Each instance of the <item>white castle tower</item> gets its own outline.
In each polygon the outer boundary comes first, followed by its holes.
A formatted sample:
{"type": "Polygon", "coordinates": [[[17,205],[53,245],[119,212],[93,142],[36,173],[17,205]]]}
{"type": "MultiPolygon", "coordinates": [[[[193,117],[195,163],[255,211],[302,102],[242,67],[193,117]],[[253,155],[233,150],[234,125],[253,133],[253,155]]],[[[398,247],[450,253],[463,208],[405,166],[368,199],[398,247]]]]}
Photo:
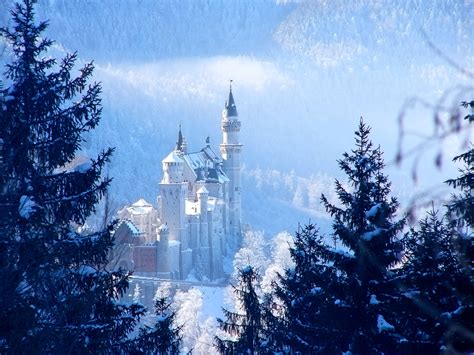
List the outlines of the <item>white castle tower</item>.
{"type": "Polygon", "coordinates": [[[241,124],[239,120],[237,111],[232,92],[232,79],[230,85],[229,97],[222,113],[221,127],[223,134],[223,141],[220,146],[223,162],[223,169],[230,181],[228,187],[227,196],[225,196],[225,201],[227,206],[228,224],[229,229],[227,232],[232,238],[235,243],[240,244],[241,234],[241,158],[242,144],[240,144],[239,135],[241,124]]]}
{"type": "MultiPolygon", "coordinates": [[[[161,193],[159,200],[161,214],[160,219],[166,222],[169,232],[169,236],[170,240],[176,240],[184,244],[188,244],[185,235],[186,226],[185,203],[185,198],[187,191],[187,184],[184,180],[183,169],[184,171],[184,162],[178,155],[177,150],[173,150],[162,162],[163,166],[163,178],[159,185],[161,193]]],[[[183,245],[185,250],[189,245],[183,245]]],[[[178,146],[182,143],[179,141],[178,146]]]]}

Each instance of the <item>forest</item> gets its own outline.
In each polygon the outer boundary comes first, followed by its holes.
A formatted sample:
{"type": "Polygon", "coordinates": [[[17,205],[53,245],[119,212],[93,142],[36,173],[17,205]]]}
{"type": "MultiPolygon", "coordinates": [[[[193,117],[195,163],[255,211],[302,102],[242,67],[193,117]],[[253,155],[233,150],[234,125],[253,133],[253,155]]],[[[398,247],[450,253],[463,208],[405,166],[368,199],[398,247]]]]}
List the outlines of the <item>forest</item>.
{"type": "MultiPolygon", "coordinates": [[[[275,194],[318,216],[325,215],[325,221],[293,220],[295,234],[281,232],[270,243],[261,232],[247,228],[240,247],[233,258],[229,286],[230,302],[222,308],[222,317],[199,318],[200,290],[176,291],[165,282],[157,289],[153,307],[148,310],[141,302],[140,287],[130,288],[133,273],[129,270],[109,268],[109,262],[118,220],[109,217],[109,191],[115,180],[108,166],[121,152],[105,145],[90,159],[76,160],[84,153],[103,117],[103,88],[94,75],[94,62],[84,62],[75,51],[59,58],[54,55],[55,42],[44,35],[50,22],[37,19],[35,0],[24,0],[12,6],[10,24],[0,28],[5,66],[0,81],[0,281],[0,353],[75,353],[164,354],[192,353],[253,354],[408,354],[421,353],[466,354],[474,352],[474,149],[470,138],[474,116],[473,87],[459,89],[455,108],[433,104],[433,130],[439,133],[427,138],[440,142],[449,137],[466,137],[459,154],[449,157],[458,173],[441,182],[450,192],[440,199],[429,194],[427,201],[413,194],[407,208],[402,208],[387,173],[383,147],[372,139],[372,128],[362,116],[353,126],[337,128],[353,132],[351,147],[333,162],[338,178],[316,172],[308,178],[295,177],[293,173],[254,169],[249,172],[258,189],[273,181],[275,194]],[[135,293],[130,303],[124,296],[135,293]]],[[[402,164],[408,154],[401,115],[397,163],[402,164]]],[[[469,68],[458,67],[471,83],[474,76],[469,68]]],[[[443,165],[441,150],[433,162],[435,168],[443,165]]],[[[292,46],[291,33],[285,33],[285,45],[292,46]]],[[[416,179],[418,166],[413,164],[412,177],[416,179]]],[[[416,153],[423,154],[424,145],[419,145],[416,153]]]]}

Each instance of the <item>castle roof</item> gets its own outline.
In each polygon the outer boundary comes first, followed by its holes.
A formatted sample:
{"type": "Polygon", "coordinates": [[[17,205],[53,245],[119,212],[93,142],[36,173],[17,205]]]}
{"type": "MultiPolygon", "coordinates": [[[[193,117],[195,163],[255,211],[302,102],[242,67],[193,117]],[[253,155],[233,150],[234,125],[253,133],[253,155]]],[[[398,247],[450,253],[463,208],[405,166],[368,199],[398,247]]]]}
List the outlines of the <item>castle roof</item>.
{"type": "Polygon", "coordinates": [[[182,155],[182,158],[187,165],[193,170],[196,176],[196,180],[201,181],[218,182],[222,183],[229,180],[222,169],[221,162],[222,164],[222,159],[214,152],[210,146],[207,146],[200,151],[182,155]]]}
{"type": "Polygon", "coordinates": [[[162,163],[182,163],[182,159],[179,157],[175,150],[173,150],[169,155],[162,160],[162,163]]]}
{"type": "Polygon", "coordinates": [[[204,185],[202,187],[198,189],[196,193],[199,194],[208,194],[209,192],[204,185]]]}
{"type": "Polygon", "coordinates": [[[149,203],[143,199],[140,199],[134,203],[130,206],[129,207],[125,207],[127,211],[131,214],[137,215],[142,214],[146,214],[150,213],[153,209],[153,206],[149,203]]]}
{"type": "Polygon", "coordinates": [[[132,204],[132,206],[137,207],[152,207],[152,205],[142,198],[136,201],[136,202],[132,204]]]}
{"type": "Polygon", "coordinates": [[[228,100],[225,105],[223,113],[224,118],[225,117],[236,117],[239,115],[238,114],[233,96],[232,91],[232,80],[231,80],[228,100]]]}
{"type": "Polygon", "coordinates": [[[129,233],[136,237],[141,235],[142,234],[140,230],[136,227],[134,223],[129,220],[123,220],[122,222],[117,229],[117,230],[122,227],[123,228],[124,226],[127,230],[128,228],[129,233]]]}
{"type": "Polygon", "coordinates": [[[176,144],[176,150],[180,151],[182,150],[183,142],[183,136],[181,130],[181,123],[179,126],[178,140],[176,144]]]}

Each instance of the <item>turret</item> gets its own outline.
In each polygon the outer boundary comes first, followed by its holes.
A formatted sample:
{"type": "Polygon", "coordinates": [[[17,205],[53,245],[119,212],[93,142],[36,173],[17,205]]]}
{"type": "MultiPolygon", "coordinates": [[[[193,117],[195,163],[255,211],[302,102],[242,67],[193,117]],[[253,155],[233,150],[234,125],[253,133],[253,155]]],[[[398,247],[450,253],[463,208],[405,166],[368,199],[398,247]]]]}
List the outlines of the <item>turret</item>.
{"type": "Polygon", "coordinates": [[[241,178],[241,167],[240,156],[242,149],[240,142],[239,136],[241,125],[233,95],[232,88],[232,80],[231,80],[229,92],[229,96],[222,113],[221,127],[223,134],[223,141],[220,146],[223,162],[223,169],[230,181],[229,181],[225,198],[226,206],[226,234],[231,237],[231,246],[235,248],[240,244],[241,232],[241,194],[240,190],[241,178]]]}
{"type": "Polygon", "coordinates": [[[184,164],[182,160],[178,155],[176,150],[174,150],[164,159],[162,160],[163,170],[163,178],[162,183],[179,183],[183,182],[184,178],[183,176],[184,164]]]}
{"type": "Polygon", "coordinates": [[[199,204],[199,211],[201,215],[201,221],[203,221],[207,222],[207,212],[208,200],[209,192],[204,185],[202,187],[198,189],[196,193],[199,204]]]}
{"type": "Polygon", "coordinates": [[[241,124],[238,118],[238,114],[237,110],[233,96],[232,89],[232,84],[230,84],[229,97],[225,104],[222,114],[221,126],[223,133],[223,144],[239,144],[239,135],[241,124]]]}
{"type": "Polygon", "coordinates": [[[183,140],[180,130],[176,147],[162,162],[163,168],[163,177],[160,183],[160,196],[159,200],[160,220],[166,222],[169,229],[170,240],[176,240],[182,243],[184,249],[188,249],[188,239],[186,236],[186,229],[185,200],[187,192],[187,184],[184,180],[184,162],[181,156],[181,151],[183,140]]]}
{"type": "Polygon", "coordinates": [[[162,224],[158,229],[158,240],[160,249],[162,249],[167,250],[167,249],[169,245],[169,231],[168,227],[164,224],[162,224]]]}

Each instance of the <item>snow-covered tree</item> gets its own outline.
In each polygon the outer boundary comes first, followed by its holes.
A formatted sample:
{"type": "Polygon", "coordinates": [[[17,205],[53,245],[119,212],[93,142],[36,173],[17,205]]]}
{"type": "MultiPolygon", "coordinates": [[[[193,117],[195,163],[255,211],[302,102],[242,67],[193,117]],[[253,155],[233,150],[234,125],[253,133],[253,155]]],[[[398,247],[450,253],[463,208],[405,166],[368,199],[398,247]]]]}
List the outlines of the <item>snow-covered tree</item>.
{"type": "Polygon", "coordinates": [[[400,297],[394,310],[397,314],[397,322],[405,340],[402,344],[403,351],[429,353],[436,353],[443,349],[445,342],[444,336],[451,323],[451,313],[458,308],[458,299],[454,287],[454,282],[459,271],[456,265],[456,259],[453,236],[445,221],[439,218],[437,212],[433,210],[420,222],[419,230],[412,229],[403,239],[405,246],[405,262],[403,268],[399,270],[397,280],[400,286],[400,297]]]}
{"type": "Polygon", "coordinates": [[[336,190],[341,206],[332,205],[324,195],[320,198],[333,219],[333,234],[335,247],[326,247],[319,254],[328,263],[332,264],[344,290],[339,305],[345,309],[345,331],[348,337],[342,340],[347,350],[357,353],[392,352],[398,336],[394,331],[390,309],[390,303],[397,294],[397,290],[391,281],[390,269],[400,260],[401,245],[398,235],[404,226],[404,220],[394,220],[398,207],[398,201],[393,197],[389,197],[391,183],[383,173],[384,163],[380,147],[374,147],[369,138],[370,129],[361,118],[356,135],[356,147],[350,153],[344,153],[342,159],[338,161],[340,168],[347,176],[350,189],[344,188],[340,182],[336,179],[336,190]]]}
{"type": "Polygon", "coordinates": [[[174,301],[174,306],[176,310],[176,320],[177,324],[182,324],[182,350],[185,352],[189,352],[195,348],[197,338],[200,336],[202,330],[201,323],[203,301],[202,300],[202,291],[192,288],[186,292],[178,291],[175,296],[174,301]]]}
{"type": "Polygon", "coordinates": [[[161,282],[158,288],[156,289],[153,301],[159,300],[157,299],[162,298],[164,297],[167,298],[170,298],[172,294],[172,287],[173,289],[171,282],[167,281],[163,281],[165,282],[161,282]]]}
{"type": "Polygon", "coordinates": [[[217,323],[215,317],[208,317],[204,323],[203,323],[201,332],[199,336],[196,340],[196,343],[193,349],[193,353],[199,355],[203,355],[218,354],[217,349],[213,346],[216,333],[217,329],[217,323]]]}
{"type": "Polygon", "coordinates": [[[134,288],[133,293],[133,302],[139,304],[141,303],[142,295],[142,290],[138,282],[137,282],[134,288]]]}
{"type": "Polygon", "coordinates": [[[91,62],[78,70],[76,78],[71,74],[78,56],[71,53],[59,62],[46,53],[54,42],[43,36],[48,22],[34,23],[34,0],[24,0],[12,10],[13,28],[0,28],[0,35],[12,48],[12,60],[6,67],[0,112],[0,139],[2,143],[2,165],[0,171],[0,300],[0,352],[15,353],[37,350],[47,353],[82,353],[111,351],[120,349],[144,309],[138,305],[127,306],[116,301],[128,288],[128,274],[121,270],[112,272],[106,271],[107,257],[113,243],[112,224],[96,232],[80,232],[80,228],[95,210],[95,206],[106,192],[110,179],[102,177],[102,171],[112,153],[112,149],[106,150],[96,158],[74,166],[74,160],[84,141],[83,135],[95,128],[101,117],[101,86],[96,83],[88,84],[94,70],[91,62]]]}
{"type": "Polygon", "coordinates": [[[399,338],[393,326],[389,308],[395,294],[396,289],[391,281],[391,269],[400,260],[401,244],[398,236],[404,225],[404,219],[396,220],[395,215],[399,205],[395,197],[389,197],[391,183],[383,173],[384,163],[380,147],[374,147],[369,138],[370,129],[361,118],[356,135],[356,148],[349,153],[344,153],[342,159],[338,161],[340,169],[347,175],[349,189],[344,188],[340,182],[336,179],[336,190],[341,206],[333,205],[323,194],[322,201],[328,211],[333,218],[333,234],[335,246],[327,246],[318,255],[336,270],[337,287],[342,287],[344,291],[337,303],[344,311],[345,321],[338,325],[342,327],[340,333],[349,336],[340,340],[341,346],[346,346],[344,350],[356,353],[392,352],[399,338]]]}
{"type": "Polygon", "coordinates": [[[233,287],[238,300],[242,303],[242,312],[233,312],[223,308],[223,312],[227,320],[217,319],[219,326],[223,333],[216,336],[216,346],[220,353],[226,354],[231,353],[246,353],[253,354],[258,353],[261,346],[262,336],[262,328],[261,305],[256,290],[258,283],[258,274],[252,266],[248,265],[239,270],[237,286],[233,287]]]}
{"type": "Polygon", "coordinates": [[[276,352],[311,353],[335,353],[344,351],[346,345],[340,342],[341,334],[336,326],[340,313],[345,311],[340,305],[343,294],[334,286],[339,281],[335,269],[328,265],[321,256],[324,248],[324,239],[314,224],[310,224],[297,231],[293,246],[290,251],[294,266],[287,268],[278,281],[273,284],[274,288],[275,299],[268,303],[265,308],[266,337],[272,350],[276,352]]]}
{"type": "Polygon", "coordinates": [[[278,280],[278,274],[282,275],[293,263],[290,252],[290,249],[293,245],[293,238],[288,232],[281,232],[274,237],[271,242],[271,262],[265,270],[261,283],[261,288],[264,293],[272,293],[272,283],[278,280]]]}
{"type": "MultiPolygon", "coordinates": [[[[457,254],[457,265],[460,270],[456,282],[455,290],[459,298],[459,307],[453,314],[453,324],[447,336],[448,340],[448,346],[454,351],[467,353],[474,352],[474,243],[474,198],[473,194],[474,184],[474,148],[471,142],[469,149],[462,154],[454,158],[454,161],[463,163],[464,167],[460,169],[460,174],[457,178],[448,180],[447,184],[456,189],[458,193],[453,194],[448,204],[449,218],[451,222],[452,230],[456,238],[457,254]]],[[[465,117],[470,123],[474,122],[474,101],[461,103],[465,108],[470,107],[472,112],[465,117]]]]}
{"type": "Polygon", "coordinates": [[[235,254],[233,262],[233,277],[237,277],[241,269],[248,265],[252,265],[256,269],[261,270],[265,270],[269,263],[267,252],[268,245],[263,232],[249,230],[244,233],[242,248],[235,254]]]}
{"type": "Polygon", "coordinates": [[[146,325],[141,328],[137,341],[139,351],[148,354],[158,354],[162,355],[179,353],[182,339],[181,332],[181,326],[176,326],[176,312],[172,311],[170,302],[169,302],[167,297],[161,297],[155,300],[155,311],[156,319],[154,327],[151,327],[146,325]]]}

